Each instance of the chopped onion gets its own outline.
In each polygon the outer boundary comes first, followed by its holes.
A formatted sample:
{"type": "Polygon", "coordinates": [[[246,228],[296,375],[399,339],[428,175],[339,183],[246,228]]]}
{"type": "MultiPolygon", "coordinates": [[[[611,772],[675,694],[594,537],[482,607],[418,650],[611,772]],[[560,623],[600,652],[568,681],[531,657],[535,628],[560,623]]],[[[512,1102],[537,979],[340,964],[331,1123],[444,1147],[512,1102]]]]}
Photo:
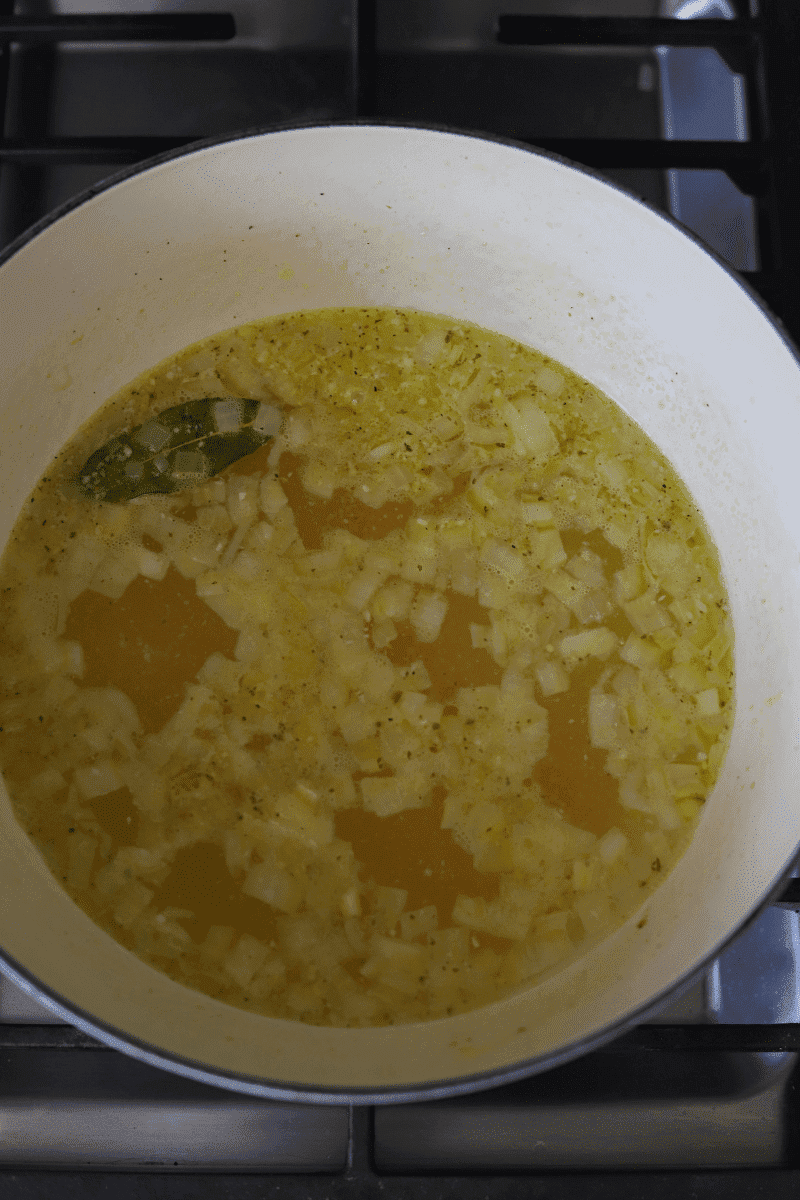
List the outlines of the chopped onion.
{"type": "Polygon", "coordinates": [[[252,979],[256,972],[264,963],[268,955],[268,947],[251,935],[244,933],[239,939],[232,951],[228,953],[223,961],[223,967],[227,974],[231,976],[240,987],[246,987],[252,979]]]}
{"type": "Polygon", "coordinates": [[[242,403],[238,399],[216,401],[213,407],[213,419],[217,432],[224,433],[237,431],[241,427],[242,417],[242,403]]]}
{"type": "Polygon", "coordinates": [[[567,691],[569,684],[569,677],[561,663],[554,661],[548,661],[536,665],[535,674],[543,695],[549,696],[567,691]]]}
{"type": "Polygon", "coordinates": [[[87,799],[92,799],[117,790],[123,785],[114,763],[109,760],[101,760],[90,766],[77,768],[74,776],[76,784],[82,796],[87,799]]]}
{"type": "Polygon", "coordinates": [[[614,827],[602,836],[597,844],[597,850],[601,859],[606,865],[610,865],[617,860],[627,847],[628,839],[618,828],[614,827]]]}
{"type": "Polygon", "coordinates": [[[604,627],[583,631],[563,637],[560,643],[560,651],[566,660],[580,660],[588,657],[607,658],[618,644],[618,639],[612,631],[604,627]]]}
{"type": "Polygon", "coordinates": [[[428,800],[405,784],[403,780],[395,776],[386,778],[363,778],[359,785],[362,794],[364,808],[381,817],[389,816],[407,809],[425,807],[428,800]]]}
{"type": "Polygon", "coordinates": [[[448,601],[440,594],[428,592],[420,592],[412,605],[409,619],[420,641],[424,643],[434,642],[438,636],[448,608],[448,601]]]}
{"type": "Polygon", "coordinates": [[[699,716],[706,717],[714,715],[720,712],[719,693],[716,687],[706,689],[697,693],[694,698],[697,710],[699,716]]]}

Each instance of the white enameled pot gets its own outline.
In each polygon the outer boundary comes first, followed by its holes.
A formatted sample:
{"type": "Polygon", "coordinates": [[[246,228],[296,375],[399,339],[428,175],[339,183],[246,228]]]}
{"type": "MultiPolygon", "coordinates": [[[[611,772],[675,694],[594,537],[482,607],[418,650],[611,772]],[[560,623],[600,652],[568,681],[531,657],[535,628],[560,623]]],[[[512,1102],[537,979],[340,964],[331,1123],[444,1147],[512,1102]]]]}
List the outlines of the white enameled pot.
{"type": "Polygon", "coordinates": [[[411,1100],[487,1087],[568,1060],[634,1022],[694,975],[773,893],[800,843],[800,367],[781,332],[738,280],[678,227],[595,176],[547,156],[493,140],[418,128],[346,125],[278,130],[204,145],[136,169],[31,231],[0,266],[3,369],[0,396],[0,545],[41,472],[66,439],[109,395],[148,366],[206,335],[251,320],[300,309],[347,305],[402,305],[472,321],[537,347],[600,386],[636,420],[674,462],[699,503],[720,551],[736,629],[736,723],[726,763],[689,851],[646,905],[647,923],[633,919],[604,944],[540,986],[466,1016],[385,1029],[338,1030],[262,1018],[209,999],[159,975],[100,931],[59,888],[0,798],[0,942],[5,972],[73,1023],[130,1054],[216,1084],[267,1096],[322,1102],[411,1100]]]}

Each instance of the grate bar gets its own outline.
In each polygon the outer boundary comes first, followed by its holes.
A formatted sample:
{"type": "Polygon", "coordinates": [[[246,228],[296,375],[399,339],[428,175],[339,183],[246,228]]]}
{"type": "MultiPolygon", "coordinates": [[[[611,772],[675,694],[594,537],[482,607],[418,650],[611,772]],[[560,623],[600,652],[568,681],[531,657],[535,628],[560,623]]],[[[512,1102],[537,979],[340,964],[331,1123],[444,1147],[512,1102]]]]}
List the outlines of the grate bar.
{"type": "MultiPolygon", "coordinates": [[[[0,133],[6,126],[6,114],[9,97],[9,79],[10,55],[0,49],[0,133]]],[[[0,23],[8,18],[5,14],[10,14],[14,6],[14,0],[0,0],[0,23]]]]}
{"type": "Polygon", "coordinates": [[[673,1200],[677,1197],[700,1197],[709,1200],[797,1200],[800,1187],[800,1169],[791,1167],[747,1170],[713,1169],[695,1171],[655,1170],[555,1172],[536,1170],[507,1172],[375,1174],[368,1172],[337,1175],[207,1172],[196,1178],[159,1168],[149,1172],[138,1169],[129,1172],[20,1170],[0,1171],[0,1189],[4,1200],[33,1200],[38,1197],[65,1200],[85,1200],[86,1196],[114,1195],[119,1200],[135,1200],[156,1196],[161,1200],[186,1200],[201,1195],[206,1200],[260,1200],[268,1195],[287,1200],[407,1200],[411,1195],[426,1200],[511,1200],[523,1197],[533,1200],[655,1200],[673,1200]]]}
{"type": "MultiPolygon", "coordinates": [[[[797,65],[800,52],[800,7],[792,0],[758,0],[764,23],[764,46],[758,65],[753,103],[759,114],[760,124],[776,149],[769,162],[768,176],[769,190],[760,206],[762,222],[760,231],[772,266],[780,273],[781,285],[777,312],[796,341],[800,338],[800,290],[796,284],[800,273],[800,227],[796,218],[800,201],[800,94],[797,65]]],[[[800,893],[795,894],[800,903],[800,893]]]]}
{"type": "MultiPolygon", "coordinates": [[[[641,1051],[696,1052],[800,1053],[800,1023],[758,1024],[721,1024],[646,1024],[633,1029],[593,1053],[637,1053],[641,1051]]],[[[67,1025],[0,1022],[0,1049],[83,1050],[109,1050],[107,1046],[79,1030],[67,1025]]]]}
{"type": "Polygon", "coordinates": [[[643,1025],[625,1034],[604,1049],[610,1053],[649,1051],[697,1052],[794,1053],[800,1051],[800,1023],[760,1024],[726,1024],[685,1024],[643,1025]]]}
{"type": "Polygon", "coordinates": [[[746,169],[756,172],[764,171],[770,152],[769,144],[729,141],[640,139],[636,138],[590,138],[533,136],[520,139],[543,149],[552,151],[593,166],[632,166],[654,168],[746,169]]]}
{"type": "Polygon", "coordinates": [[[519,139],[531,145],[563,156],[568,159],[596,168],[703,169],[715,169],[725,172],[743,193],[759,197],[769,188],[768,167],[770,148],[768,144],[719,141],[634,139],[618,138],[523,137],[519,139]]]}
{"type": "Polygon", "coordinates": [[[171,137],[165,136],[78,137],[50,138],[39,140],[32,140],[21,138],[0,138],[0,162],[4,161],[27,165],[133,163],[156,154],[178,148],[198,139],[200,135],[171,137]]]}
{"type": "Polygon", "coordinates": [[[109,1050],[110,1048],[77,1029],[65,1024],[46,1024],[20,1023],[0,1021],[0,1049],[7,1050],[29,1049],[42,1050],[109,1050]]]}
{"type": "Polygon", "coordinates": [[[500,43],[508,45],[670,46],[679,47],[715,46],[721,49],[751,49],[755,44],[761,24],[753,20],[739,20],[735,22],[711,19],[700,19],[688,21],[669,18],[587,17],[581,16],[565,17],[504,14],[497,18],[497,38],[500,43]]]}
{"type": "Polygon", "coordinates": [[[376,38],[377,34],[377,0],[351,0],[351,115],[355,118],[372,116],[375,112],[376,102],[377,74],[376,38]]]}
{"type": "MultiPolygon", "coordinates": [[[[519,140],[585,164],[598,167],[697,168],[722,170],[750,183],[748,190],[760,191],[770,150],[769,145],[735,142],[701,141],[669,141],[617,138],[523,137],[519,140]]],[[[133,162],[150,155],[177,148],[198,139],[201,134],[175,137],[131,136],[112,137],[52,138],[37,140],[14,138],[0,138],[0,160],[25,164],[133,162]]],[[[362,101],[359,87],[359,102],[361,116],[367,106],[362,101]]]]}
{"type": "Polygon", "coordinates": [[[68,15],[40,17],[0,16],[0,43],[86,42],[135,41],[220,41],[232,39],[236,33],[234,17],[228,13],[203,13],[157,14],[118,14],[68,15]]]}
{"type": "MultiPolygon", "coordinates": [[[[772,902],[773,906],[800,911],[800,879],[795,878],[789,880],[780,896],[772,902]]],[[[760,290],[765,283],[765,272],[754,272],[751,279],[749,273],[745,273],[745,277],[750,279],[754,287],[760,290]]],[[[765,290],[769,287],[769,282],[773,276],[767,274],[765,290]]]]}

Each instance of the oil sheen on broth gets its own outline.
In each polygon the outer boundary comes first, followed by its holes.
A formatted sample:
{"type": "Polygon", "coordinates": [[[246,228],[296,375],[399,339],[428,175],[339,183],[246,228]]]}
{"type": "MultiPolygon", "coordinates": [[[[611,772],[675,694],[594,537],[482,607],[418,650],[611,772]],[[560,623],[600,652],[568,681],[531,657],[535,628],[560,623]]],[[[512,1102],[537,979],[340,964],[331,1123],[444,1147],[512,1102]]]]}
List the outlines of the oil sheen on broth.
{"type": "Polygon", "coordinates": [[[450,318],[384,309],[298,313],[238,328],[186,349],[124,388],[68,445],[37,487],[14,532],[2,566],[2,768],[18,818],[76,904],[137,956],[186,985],[259,1013],[320,1024],[363,1026],[440,1017],[474,1008],[556,971],[638,910],[684,849],[721,765],[732,715],[732,635],[718,562],[701,517],[675,472],[637,426],[591,385],[530,348],[450,318]],[[283,409],[282,431],[274,441],[188,493],[105,505],[81,498],[70,482],[89,454],[113,434],[186,399],[215,396],[260,399],[283,409]]]}

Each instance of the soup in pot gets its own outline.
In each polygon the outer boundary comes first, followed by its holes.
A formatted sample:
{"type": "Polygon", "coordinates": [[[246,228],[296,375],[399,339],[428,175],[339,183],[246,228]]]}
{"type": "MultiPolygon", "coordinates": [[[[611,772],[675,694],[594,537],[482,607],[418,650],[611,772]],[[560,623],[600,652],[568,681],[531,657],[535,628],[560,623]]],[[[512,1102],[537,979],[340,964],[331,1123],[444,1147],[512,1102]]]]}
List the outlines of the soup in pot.
{"type": "Polygon", "coordinates": [[[505,337],[447,317],[386,309],[339,309],[275,317],[208,338],[146,372],[107,403],[48,468],[17,523],[2,563],[0,763],[18,819],[74,902],[129,951],[188,987],[264,1015],[327,1025],[368,1026],[433,1019],[477,1008],[554,973],[632,916],[647,921],[646,899],[685,850],[720,769],[732,720],[732,632],[718,558],[700,513],[669,462],[614,402],[557,362],[505,337]],[[203,412],[221,440],[249,421],[276,434],[217,473],[212,441],[199,438],[167,458],[166,414],[203,412]],[[104,495],[83,465],[109,439],[125,430],[121,487],[104,495]],[[136,494],[144,464],[167,482],[159,494],[136,494]]]}

